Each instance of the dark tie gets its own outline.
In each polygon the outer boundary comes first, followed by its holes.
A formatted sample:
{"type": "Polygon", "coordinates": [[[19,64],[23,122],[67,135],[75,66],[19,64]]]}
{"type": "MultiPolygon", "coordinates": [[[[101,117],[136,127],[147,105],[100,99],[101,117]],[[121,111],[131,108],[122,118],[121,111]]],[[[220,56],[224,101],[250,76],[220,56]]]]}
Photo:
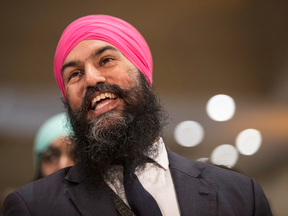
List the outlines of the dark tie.
{"type": "Polygon", "coordinates": [[[124,179],[123,181],[127,200],[131,208],[135,215],[140,216],[162,216],[161,210],[160,209],[157,203],[150,193],[146,191],[135,174],[134,173],[136,166],[137,168],[137,163],[132,163],[128,161],[126,161],[126,163],[124,167],[124,179]]]}

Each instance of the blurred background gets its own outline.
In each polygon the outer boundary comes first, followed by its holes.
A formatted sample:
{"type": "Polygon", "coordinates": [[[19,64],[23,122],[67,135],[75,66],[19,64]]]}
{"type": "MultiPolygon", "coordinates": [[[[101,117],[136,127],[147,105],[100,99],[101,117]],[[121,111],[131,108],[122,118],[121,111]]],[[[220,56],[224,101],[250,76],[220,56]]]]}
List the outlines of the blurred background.
{"type": "Polygon", "coordinates": [[[9,1],[0,1],[0,62],[1,73],[0,86],[0,194],[4,194],[32,180],[34,176],[32,153],[34,138],[37,130],[46,119],[64,110],[61,100],[61,94],[54,78],[53,69],[54,52],[62,32],[69,23],[82,16],[92,14],[106,14],[115,16],[125,20],[137,28],[149,44],[154,59],[154,88],[171,117],[164,139],[169,148],[177,153],[190,159],[209,158],[216,147],[226,143],[235,146],[235,139],[241,131],[251,128],[260,131],[262,138],[261,146],[255,154],[249,156],[240,154],[233,169],[257,180],[263,188],[270,203],[274,215],[288,215],[288,54],[288,11],[288,1],[278,0],[212,0],[120,1],[116,0],[104,1],[91,0],[77,1],[73,0],[51,1],[21,1],[11,0],[9,1]],[[232,97],[237,107],[232,118],[226,121],[214,121],[207,115],[206,106],[210,98],[218,94],[225,94],[232,97]],[[200,143],[193,147],[185,147],[178,144],[174,137],[174,129],[181,121],[197,121],[202,126],[204,133],[200,143]]]}

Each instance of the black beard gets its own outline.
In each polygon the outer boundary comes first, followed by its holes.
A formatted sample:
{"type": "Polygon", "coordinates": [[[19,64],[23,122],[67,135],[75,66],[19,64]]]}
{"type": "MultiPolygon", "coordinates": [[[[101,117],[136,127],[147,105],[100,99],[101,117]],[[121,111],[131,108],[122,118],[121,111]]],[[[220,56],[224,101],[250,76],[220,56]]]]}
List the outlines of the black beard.
{"type": "Polygon", "coordinates": [[[133,161],[137,160],[137,164],[143,168],[147,162],[147,155],[154,158],[158,155],[158,145],[154,144],[159,138],[166,123],[167,116],[166,112],[160,104],[157,98],[153,93],[144,75],[140,71],[138,82],[128,90],[122,89],[118,86],[105,83],[98,83],[96,86],[88,88],[82,104],[81,108],[75,111],[72,110],[68,102],[63,101],[74,133],[70,135],[71,142],[70,151],[70,157],[76,162],[81,164],[88,177],[92,178],[94,184],[100,184],[105,179],[112,181],[116,172],[117,166],[112,166],[123,164],[125,160],[133,161]],[[90,108],[90,101],[91,95],[96,91],[105,91],[113,93],[123,102],[122,110],[112,109],[90,120],[86,119],[90,108]]]}

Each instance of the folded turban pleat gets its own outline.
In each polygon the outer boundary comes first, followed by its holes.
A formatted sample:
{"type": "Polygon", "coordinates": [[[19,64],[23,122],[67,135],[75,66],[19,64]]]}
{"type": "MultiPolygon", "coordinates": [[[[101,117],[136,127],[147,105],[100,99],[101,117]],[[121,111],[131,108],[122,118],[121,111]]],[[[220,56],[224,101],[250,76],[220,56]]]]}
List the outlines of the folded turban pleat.
{"type": "Polygon", "coordinates": [[[130,24],[118,18],[106,15],[89,15],[78,19],[71,23],[64,31],[60,39],[55,53],[54,62],[54,74],[58,85],[63,94],[64,98],[66,98],[64,83],[62,78],[61,69],[68,54],[83,40],[100,40],[112,44],[144,74],[150,84],[152,85],[152,74],[153,66],[151,52],[145,40],[139,32],[130,24]]]}

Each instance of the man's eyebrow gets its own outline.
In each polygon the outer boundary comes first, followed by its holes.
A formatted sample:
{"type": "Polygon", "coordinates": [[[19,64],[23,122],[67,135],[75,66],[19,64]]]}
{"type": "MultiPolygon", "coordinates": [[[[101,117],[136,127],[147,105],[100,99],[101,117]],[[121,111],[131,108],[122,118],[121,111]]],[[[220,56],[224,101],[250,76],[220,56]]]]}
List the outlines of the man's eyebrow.
{"type": "Polygon", "coordinates": [[[77,61],[71,61],[69,62],[64,64],[61,69],[61,74],[63,78],[63,74],[64,70],[68,67],[71,67],[77,65],[77,61]]]}
{"type": "Polygon", "coordinates": [[[107,50],[110,50],[119,51],[119,50],[112,46],[108,45],[106,46],[105,46],[96,50],[93,54],[90,55],[90,58],[93,57],[101,55],[101,54],[107,50]]]}
{"type": "MultiPolygon", "coordinates": [[[[90,58],[95,57],[100,55],[107,50],[110,50],[119,51],[119,50],[112,46],[108,45],[106,46],[105,46],[96,50],[96,51],[89,56],[90,58]]],[[[77,65],[77,61],[71,61],[66,63],[62,66],[61,71],[62,76],[63,78],[63,74],[64,70],[68,67],[71,67],[77,65]]]]}

